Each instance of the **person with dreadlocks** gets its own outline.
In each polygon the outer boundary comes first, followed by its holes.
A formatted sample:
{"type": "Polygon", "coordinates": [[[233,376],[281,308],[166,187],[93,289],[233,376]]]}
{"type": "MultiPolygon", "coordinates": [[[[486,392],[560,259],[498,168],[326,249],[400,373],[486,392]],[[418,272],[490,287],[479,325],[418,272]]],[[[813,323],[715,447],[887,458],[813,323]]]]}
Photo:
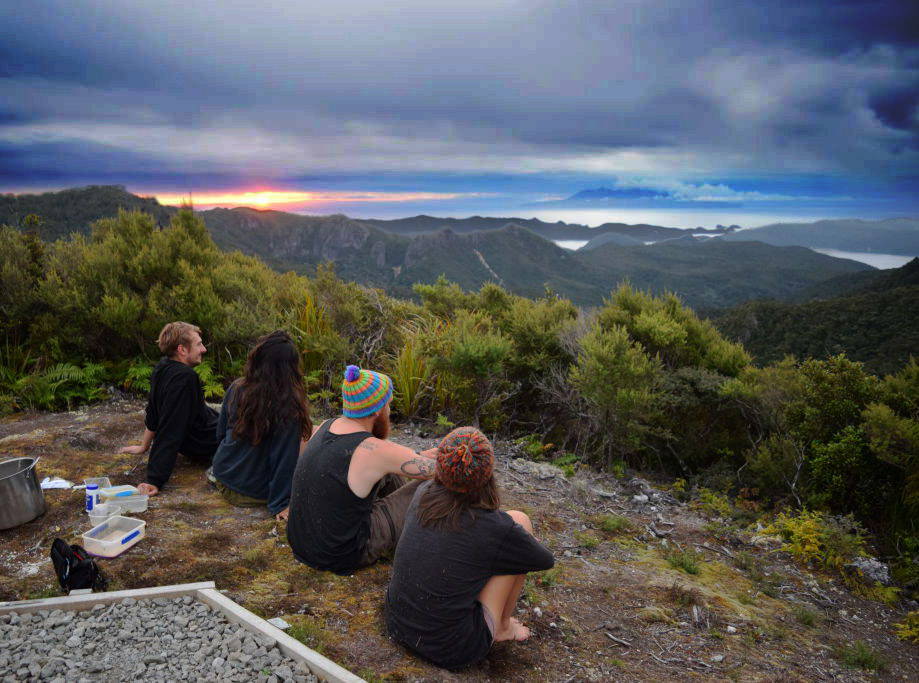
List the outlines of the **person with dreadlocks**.
{"type": "Polygon", "coordinates": [[[248,354],[243,377],[232,383],[225,395],[217,426],[217,437],[220,442],[207,476],[225,499],[233,505],[251,507],[265,506],[280,522],[287,519],[293,474],[300,452],[313,431],[298,350],[287,332],[276,331],[260,338],[248,354]]]}
{"type": "Polygon", "coordinates": [[[493,642],[527,640],[531,631],[513,616],[527,572],[550,569],[554,564],[552,553],[535,538],[529,517],[521,511],[499,511],[500,497],[494,474],[493,447],[485,435],[473,427],[461,427],[446,435],[436,450],[434,479],[421,485],[408,508],[404,528],[394,557],[392,577],[386,596],[386,622],[391,637],[439,666],[456,670],[485,658],[493,642]]]}

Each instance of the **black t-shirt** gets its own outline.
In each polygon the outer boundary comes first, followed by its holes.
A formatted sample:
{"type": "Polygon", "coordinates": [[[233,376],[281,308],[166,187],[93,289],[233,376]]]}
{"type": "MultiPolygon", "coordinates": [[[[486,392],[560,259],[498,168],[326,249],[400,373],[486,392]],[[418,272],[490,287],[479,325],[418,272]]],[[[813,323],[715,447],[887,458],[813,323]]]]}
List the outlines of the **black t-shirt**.
{"type": "Polygon", "coordinates": [[[409,508],[403,532],[394,557],[392,576],[386,599],[387,626],[391,637],[443,668],[457,669],[486,657],[492,641],[478,597],[488,580],[494,575],[512,575],[552,568],[554,561],[552,553],[503,511],[468,510],[463,514],[460,531],[440,531],[418,525],[417,504],[428,488],[439,484],[427,481],[418,490],[409,508]]]}

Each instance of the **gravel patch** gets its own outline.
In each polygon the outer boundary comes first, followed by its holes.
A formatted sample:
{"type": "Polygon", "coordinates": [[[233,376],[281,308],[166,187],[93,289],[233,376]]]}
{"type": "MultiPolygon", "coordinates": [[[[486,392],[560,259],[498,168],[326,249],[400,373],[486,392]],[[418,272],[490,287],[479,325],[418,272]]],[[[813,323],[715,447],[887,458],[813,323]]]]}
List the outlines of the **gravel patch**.
{"type": "Polygon", "coordinates": [[[318,680],[305,666],[290,659],[279,650],[274,640],[231,623],[223,615],[189,596],[178,598],[158,598],[140,601],[130,598],[108,605],[97,604],[91,610],[76,612],[43,610],[29,614],[0,614],[0,678],[4,682],[30,680],[60,683],[76,681],[196,680],[201,681],[258,681],[262,683],[311,683],[318,680]]]}

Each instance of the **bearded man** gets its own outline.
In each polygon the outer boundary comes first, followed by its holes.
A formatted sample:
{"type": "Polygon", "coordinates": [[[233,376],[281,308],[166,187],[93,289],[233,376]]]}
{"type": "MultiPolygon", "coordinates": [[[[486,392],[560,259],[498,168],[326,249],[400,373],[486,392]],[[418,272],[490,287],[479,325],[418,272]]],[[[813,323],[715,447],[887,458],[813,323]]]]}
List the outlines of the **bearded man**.
{"type": "Polygon", "coordinates": [[[392,380],[386,375],[351,365],[346,370],[342,390],[343,415],[322,424],[311,437],[295,468],[290,498],[287,537],[296,559],[314,568],[345,574],[392,555],[401,534],[407,509],[419,484],[434,475],[434,449],[420,453],[390,441],[390,403],[393,391],[392,380]],[[406,483],[403,476],[414,480],[406,483]]]}
{"type": "Polygon", "coordinates": [[[153,370],[150,390],[145,416],[145,431],[140,445],[125,446],[120,451],[124,453],[140,454],[150,450],[145,481],[137,486],[141,493],[153,496],[158,494],[171,476],[179,453],[205,466],[209,465],[219,443],[216,433],[218,413],[206,404],[202,383],[193,368],[201,363],[207,350],[202,341],[200,327],[178,321],[166,324],[159,335],[158,345],[164,356],[153,370]]]}

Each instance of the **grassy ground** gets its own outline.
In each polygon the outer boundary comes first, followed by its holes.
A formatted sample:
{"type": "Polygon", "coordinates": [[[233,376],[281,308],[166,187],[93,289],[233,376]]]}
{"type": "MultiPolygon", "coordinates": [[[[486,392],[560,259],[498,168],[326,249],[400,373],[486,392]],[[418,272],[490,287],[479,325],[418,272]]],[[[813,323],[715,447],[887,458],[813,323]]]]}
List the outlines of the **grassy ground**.
{"type": "MultiPolygon", "coordinates": [[[[644,506],[631,501],[637,490],[612,478],[581,472],[572,480],[531,471],[517,462],[509,444],[498,444],[498,468],[506,506],[525,510],[534,520],[537,534],[555,552],[557,568],[527,580],[518,616],[533,629],[533,637],[525,644],[498,644],[485,662],[459,673],[446,672],[419,660],[386,637],[381,606],[391,567],[385,563],[344,577],[313,570],[293,561],[283,529],[262,510],[232,508],[211,490],[200,468],[182,462],[164,493],[140,517],[147,521],[147,538],[119,558],[100,562],[115,589],[209,580],[241,604],[264,617],[281,616],[293,625],[290,634],[369,680],[740,680],[787,681],[834,680],[919,680],[919,648],[894,639],[891,626],[903,612],[854,595],[837,580],[797,569],[784,554],[746,544],[736,537],[731,545],[711,535],[706,517],[663,493],[644,506]],[[662,540],[647,530],[651,523],[673,531],[662,540]]],[[[138,437],[143,425],[139,403],[121,401],[74,413],[18,415],[0,422],[0,457],[40,456],[39,476],[58,475],[79,483],[86,476],[109,475],[115,484],[140,482],[145,458],[115,454],[119,445],[138,437]]],[[[77,542],[89,523],[82,511],[82,492],[49,490],[47,514],[19,528],[0,532],[0,601],[59,594],[47,552],[55,536],[77,542]]],[[[396,439],[413,447],[429,447],[433,442],[396,429],[396,439]]]]}

